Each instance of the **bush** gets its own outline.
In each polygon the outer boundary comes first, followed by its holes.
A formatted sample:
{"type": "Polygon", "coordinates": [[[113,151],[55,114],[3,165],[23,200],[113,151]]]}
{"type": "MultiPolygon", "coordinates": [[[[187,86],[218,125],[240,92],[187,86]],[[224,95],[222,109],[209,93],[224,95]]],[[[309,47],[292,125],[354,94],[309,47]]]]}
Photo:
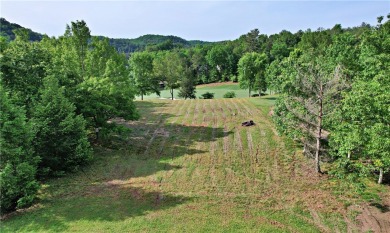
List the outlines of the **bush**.
{"type": "Polygon", "coordinates": [[[223,96],[223,98],[235,98],[236,96],[235,92],[233,91],[229,91],[231,92],[226,92],[223,96]]]}
{"type": "Polygon", "coordinates": [[[213,99],[214,97],[214,93],[207,92],[201,95],[203,98],[204,99],[213,99]]]}
{"type": "Polygon", "coordinates": [[[238,77],[235,75],[231,75],[230,77],[230,81],[234,82],[238,82],[238,77]]]}

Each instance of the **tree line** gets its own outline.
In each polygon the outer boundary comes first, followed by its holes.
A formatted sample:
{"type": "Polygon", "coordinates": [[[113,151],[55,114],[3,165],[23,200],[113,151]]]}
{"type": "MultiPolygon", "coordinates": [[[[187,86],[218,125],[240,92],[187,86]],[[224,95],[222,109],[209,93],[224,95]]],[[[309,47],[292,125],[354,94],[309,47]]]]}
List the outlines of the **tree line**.
{"type": "Polygon", "coordinates": [[[274,110],[274,121],[279,132],[286,135],[301,144],[305,154],[314,158],[316,171],[321,172],[321,159],[327,159],[331,161],[330,173],[334,176],[359,182],[361,178],[376,176],[378,183],[382,183],[384,176],[390,169],[390,30],[390,14],[388,20],[383,23],[384,17],[378,17],[378,25],[371,27],[364,26],[355,31],[345,30],[338,25],[330,30],[321,30],[303,34],[298,44],[290,51],[289,55],[283,58],[278,57],[266,67],[266,77],[269,87],[280,94],[274,110]]]}

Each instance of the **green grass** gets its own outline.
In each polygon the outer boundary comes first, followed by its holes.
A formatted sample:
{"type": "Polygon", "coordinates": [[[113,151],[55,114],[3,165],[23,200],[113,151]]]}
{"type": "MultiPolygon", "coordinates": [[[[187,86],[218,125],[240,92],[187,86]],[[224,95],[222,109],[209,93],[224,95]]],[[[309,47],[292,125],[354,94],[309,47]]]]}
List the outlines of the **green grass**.
{"type": "MultiPolygon", "coordinates": [[[[241,98],[248,97],[249,94],[247,89],[242,89],[240,88],[238,83],[219,83],[215,85],[202,85],[197,87],[196,90],[196,94],[197,98],[201,97],[201,95],[207,92],[215,93],[214,97],[215,99],[222,98],[225,93],[229,91],[234,91],[236,94],[236,98],[241,98]]],[[[152,94],[144,97],[145,100],[150,99],[148,100],[162,98],[168,99],[172,98],[169,90],[162,90],[159,98],[156,94],[152,94]]],[[[177,99],[181,99],[178,95],[178,89],[174,89],[174,98],[177,99]]],[[[256,92],[252,92],[252,94],[256,94],[256,92]]],[[[140,100],[140,97],[137,97],[138,100],[140,100]]]]}
{"type": "Polygon", "coordinates": [[[36,205],[1,222],[0,232],[180,232],[347,232],[342,212],[343,204],[332,191],[328,180],[317,177],[311,168],[311,162],[299,154],[289,142],[276,135],[269,117],[268,112],[274,101],[272,96],[258,98],[242,98],[228,99],[172,101],[166,100],[136,101],[141,115],[140,121],[125,124],[132,130],[117,150],[95,147],[95,158],[92,164],[86,167],[81,171],[62,178],[48,180],[44,183],[36,205]],[[253,119],[257,125],[250,127],[241,127],[241,122],[253,119]]]}

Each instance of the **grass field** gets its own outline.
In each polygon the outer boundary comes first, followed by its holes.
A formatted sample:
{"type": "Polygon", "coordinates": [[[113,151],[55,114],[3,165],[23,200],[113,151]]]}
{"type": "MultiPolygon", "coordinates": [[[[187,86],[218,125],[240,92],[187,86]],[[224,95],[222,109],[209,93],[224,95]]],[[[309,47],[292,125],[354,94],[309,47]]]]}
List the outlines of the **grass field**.
{"type": "MultiPolygon", "coordinates": [[[[207,92],[215,93],[214,98],[218,99],[219,98],[223,98],[223,96],[226,92],[230,91],[234,91],[236,95],[237,98],[241,98],[248,97],[248,90],[246,89],[240,89],[239,85],[240,84],[231,82],[228,82],[224,83],[217,83],[202,85],[197,86],[196,90],[196,94],[197,98],[201,97],[201,95],[207,92]]],[[[162,90],[160,96],[158,96],[155,94],[147,95],[149,96],[144,96],[144,99],[156,99],[161,98],[170,99],[171,97],[169,90],[162,90]]],[[[176,99],[180,99],[180,97],[178,97],[178,89],[174,89],[174,98],[176,99]]],[[[252,92],[252,94],[256,94],[256,92],[252,92]]],[[[138,100],[141,97],[137,97],[138,100]]]]}
{"type": "Polygon", "coordinates": [[[346,209],[346,202],[352,203],[358,200],[351,191],[339,190],[341,194],[336,193],[334,182],[313,173],[312,163],[295,150],[293,146],[276,135],[268,114],[274,98],[247,98],[173,101],[166,100],[140,101],[136,102],[142,116],[140,120],[135,122],[121,122],[132,130],[122,141],[119,150],[96,148],[95,161],[82,171],[62,178],[48,180],[41,191],[39,202],[31,208],[2,221],[0,232],[55,232],[59,231],[74,232],[347,232],[352,221],[346,217],[354,215],[346,209]],[[250,127],[242,127],[241,122],[252,119],[257,125],[250,127]]]}

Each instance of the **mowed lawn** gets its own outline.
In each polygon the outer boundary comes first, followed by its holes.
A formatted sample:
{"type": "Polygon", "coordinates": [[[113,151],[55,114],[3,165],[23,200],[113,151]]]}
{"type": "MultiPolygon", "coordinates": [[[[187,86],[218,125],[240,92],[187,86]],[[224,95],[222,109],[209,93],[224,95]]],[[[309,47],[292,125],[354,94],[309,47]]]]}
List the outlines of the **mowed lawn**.
{"type": "Polygon", "coordinates": [[[203,100],[170,100],[136,101],[142,118],[135,122],[121,122],[132,130],[122,141],[117,149],[96,148],[95,161],[81,171],[62,178],[48,180],[43,186],[38,203],[31,208],[9,217],[1,222],[0,232],[52,232],[56,231],[77,232],[347,232],[346,213],[342,195],[336,196],[331,189],[328,179],[320,177],[313,172],[311,161],[305,158],[289,144],[277,136],[270,119],[269,111],[274,98],[246,98],[203,100]],[[257,124],[251,127],[241,127],[241,121],[252,120],[257,124]]]}
{"type": "MultiPolygon", "coordinates": [[[[218,99],[219,98],[223,98],[223,95],[228,92],[233,91],[235,92],[237,98],[239,98],[248,97],[249,95],[248,89],[242,89],[239,87],[239,83],[227,82],[223,82],[225,83],[214,83],[210,84],[198,85],[196,88],[196,97],[200,99],[201,95],[207,92],[214,93],[214,98],[218,99]]],[[[161,91],[160,96],[158,96],[155,94],[151,94],[147,96],[144,96],[144,99],[149,99],[149,100],[162,98],[166,99],[170,99],[171,97],[170,91],[165,89],[161,91]]],[[[175,89],[174,92],[174,98],[176,99],[180,99],[182,98],[178,97],[179,89],[175,89]]],[[[252,95],[258,93],[252,91],[252,95]]],[[[137,99],[141,99],[140,95],[139,97],[138,95],[137,99]]]]}

